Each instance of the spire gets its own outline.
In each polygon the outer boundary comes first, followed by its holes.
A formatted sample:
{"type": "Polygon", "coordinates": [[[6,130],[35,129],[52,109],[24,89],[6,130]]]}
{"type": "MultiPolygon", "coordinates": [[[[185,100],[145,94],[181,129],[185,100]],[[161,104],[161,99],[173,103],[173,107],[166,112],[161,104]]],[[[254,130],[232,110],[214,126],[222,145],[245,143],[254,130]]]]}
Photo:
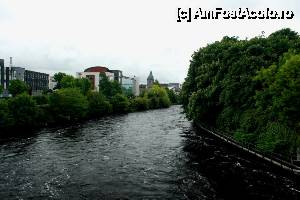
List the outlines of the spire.
{"type": "Polygon", "coordinates": [[[153,80],[154,82],[154,78],[151,70],[150,73],[147,79],[148,80],[153,80]]]}

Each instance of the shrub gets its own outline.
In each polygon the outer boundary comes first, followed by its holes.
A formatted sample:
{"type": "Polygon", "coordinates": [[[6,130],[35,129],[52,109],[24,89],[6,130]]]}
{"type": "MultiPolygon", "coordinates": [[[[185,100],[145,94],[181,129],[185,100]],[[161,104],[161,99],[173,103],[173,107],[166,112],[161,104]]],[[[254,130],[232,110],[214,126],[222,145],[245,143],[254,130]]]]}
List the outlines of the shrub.
{"type": "Polygon", "coordinates": [[[298,144],[298,140],[297,135],[294,130],[293,130],[286,126],[277,122],[271,122],[267,124],[267,125],[264,132],[258,137],[257,144],[256,143],[257,148],[264,152],[268,152],[269,153],[273,152],[278,153],[282,155],[287,156],[291,155],[292,152],[296,150],[298,144]]]}
{"type": "Polygon", "coordinates": [[[10,112],[9,113],[8,101],[6,100],[0,100],[0,128],[6,128],[12,126],[14,121],[13,120],[13,119],[10,112]]]}
{"type": "Polygon", "coordinates": [[[147,98],[143,97],[137,97],[135,98],[131,101],[130,106],[132,111],[138,111],[147,110],[149,107],[149,103],[147,98]]]}
{"type": "Polygon", "coordinates": [[[33,98],[36,102],[38,106],[39,105],[48,104],[49,103],[49,99],[48,96],[44,95],[40,95],[38,96],[33,96],[33,98]]]}
{"type": "Polygon", "coordinates": [[[103,116],[112,112],[112,105],[106,99],[102,93],[96,92],[89,92],[87,96],[89,104],[89,115],[93,117],[98,117],[103,116]]]}
{"type": "Polygon", "coordinates": [[[15,97],[10,99],[8,103],[9,107],[9,109],[15,121],[15,125],[21,127],[31,126],[36,125],[35,119],[36,121],[37,107],[36,102],[34,101],[32,97],[27,94],[20,94],[15,97]]]}
{"type": "Polygon", "coordinates": [[[50,103],[49,101],[51,111],[54,116],[55,116],[56,120],[63,120],[71,121],[80,119],[85,117],[88,111],[88,102],[86,96],[83,95],[78,88],[64,88],[66,89],[61,89],[56,91],[52,94],[50,96],[50,103]]]}
{"type": "Polygon", "coordinates": [[[29,89],[28,85],[24,82],[20,80],[11,80],[8,88],[9,93],[14,97],[19,94],[26,93],[28,93],[29,89]]]}
{"type": "Polygon", "coordinates": [[[112,97],[111,102],[113,108],[113,112],[116,113],[124,113],[128,112],[129,108],[129,102],[126,96],[125,96],[121,94],[117,94],[112,97]]]}

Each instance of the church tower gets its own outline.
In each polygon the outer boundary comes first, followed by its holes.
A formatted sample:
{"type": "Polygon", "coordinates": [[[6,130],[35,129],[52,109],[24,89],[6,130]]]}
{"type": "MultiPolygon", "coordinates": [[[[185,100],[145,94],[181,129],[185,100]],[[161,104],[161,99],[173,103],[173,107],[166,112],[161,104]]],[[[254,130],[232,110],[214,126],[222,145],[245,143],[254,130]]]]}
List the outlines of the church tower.
{"type": "Polygon", "coordinates": [[[147,79],[147,88],[149,88],[153,85],[154,81],[154,78],[151,70],[150,73],[147,79]]]}

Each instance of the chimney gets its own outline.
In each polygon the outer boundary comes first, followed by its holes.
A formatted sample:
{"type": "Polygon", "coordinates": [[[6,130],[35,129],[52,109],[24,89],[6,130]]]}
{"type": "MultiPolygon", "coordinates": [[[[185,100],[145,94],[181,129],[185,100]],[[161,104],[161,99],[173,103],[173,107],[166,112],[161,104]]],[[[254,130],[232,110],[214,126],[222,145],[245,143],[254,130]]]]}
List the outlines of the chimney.
{"type": "Polygon", "coordinates": [[[1,74],[0,79],[0,84],[4,89],[4,72],[5,74],[4,65],[4,59],[0,59],[0,71],[1,69],[0,74],[1,74]]]}
{"type": "Polygon", "coordinates": [[[13,65],[12,60],[14,58],[10,57],[10,67],[12,67],[12,63],[13,65]]]}

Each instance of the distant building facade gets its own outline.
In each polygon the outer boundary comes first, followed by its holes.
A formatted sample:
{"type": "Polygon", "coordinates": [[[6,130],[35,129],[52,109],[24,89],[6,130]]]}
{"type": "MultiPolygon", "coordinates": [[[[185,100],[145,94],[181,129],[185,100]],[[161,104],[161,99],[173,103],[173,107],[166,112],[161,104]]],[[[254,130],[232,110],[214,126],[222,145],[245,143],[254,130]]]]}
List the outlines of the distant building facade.
{"type": "Polygon", "coordinates": [[[142,94],[146,91],[147,87],[147,85],[145,84],[140,84],[139,86],[139,90],[140,94],[142,94]]]}
{"type": "Polygon", "coordinates": [[[150,71],[150,73],[147,79],[147,88],[151,88],[154,82],[154,77],[152,73],[152,71],[150,71]]]}
{"type": "Polygon", "coordinates": [[[96,67],[91,67],[84,70],[84,72],[78,72],[77,75],[78,78],[86,78],[90,80],[92,85],[92,89],[96,91],[100,90],[99,89],[100,74],[102,73],[106,75],[110,81],[113,81],[114,79],[114,73],[111,73],[108,68],[101,66],[94,66],[96,67]]]}
{"type": "Polygon", "coordinates": [[[110,70],[108,71],[114,74],[114,80],[121,84],[122,84],[122,80],[123,74],[121,70],[110,70]]]}
{"type": "Polygon", "coordinates": [[[87,78],[91,81],[93,90],[98,92],[99,88],[100,74],[102,73],[106,75],[110,81],[115,81],[119,83],[124,89],[129,90],[131,91],[133,95],[139,95],[139,82],[137,78],[135,77],[130,77],[124,76],[122,71],[120,70],[111,70],[106,67],[100,66],[94,66],[96,67],[91,67],[84,70],[84,72],[79,72],[77,73],[77,77],[83,78],[87,78]]]}
{"type": "Polygon", "coordinates": [[[54,90],[54,89],[57,85],[57,83],[54,78],[54,76],[49,76],[49,88],[50,90],[54,90]]]}
{"type": "Polygon", "coordinates": [[[32,95],[41,95],[44,90],[48,90],[49,88],[49,74],[38,72],[33,71],[29,70],[25,70],[24,75],[24,81],[30,88],[32,95]]]}
{"type": "Polygon", "coordinates": [[[179,93],[181,89],[181,84],[179,83],[169,83],[168,86],[168,88],[172,90],[177,93],[179,93]]]}
{"type": "Polygon", "coordinates": [[[122,78],[121,87],[125,88],[126,90],[130,90],[131,92],[134,96],[138,96],[140,93],[139,82],[137,78],[135,77],[129,77],[123,76],[122,78]]]}
{"type": "Polygon", "coordinates": [[[30,92],[33,95],[37,95],[42,94],[43,91],[49,89],[49,74],[38,72],[27,70],[23,67],[16,67],[12,65],[12,58],[10,58],[10,63],[9,67],[4,67],[4,60],[0,59],[0,79],[1,86],[4,90],[4,96],[8,96],[8,88],[11,80],[19,80],[23,81],[29,86],[30,92]]]}
{"type": "Polygon", "coordinates": [[[181,84],[179,83],[161,83],[160,86],[163,87],[167,88],[174,91],[175,93],[179,93],[181,89],[181,84]]]}

